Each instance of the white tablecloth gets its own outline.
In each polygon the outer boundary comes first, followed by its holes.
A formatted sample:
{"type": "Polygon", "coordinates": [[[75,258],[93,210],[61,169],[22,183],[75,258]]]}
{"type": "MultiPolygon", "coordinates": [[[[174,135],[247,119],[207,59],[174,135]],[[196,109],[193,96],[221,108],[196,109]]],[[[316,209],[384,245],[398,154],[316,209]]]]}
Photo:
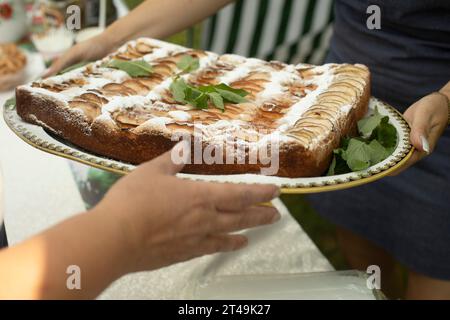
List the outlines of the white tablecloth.
{"type": "MultiPolygon", "coordinates": [[[[332,270],[331,266],[297,223],[289,214],[281,201],[276,200],[275,204],[282,214],[282,219],[276,225],[245,231],[251,240],[248,247],[236,253],[220,254],[200,258],[156,271],[127,275],[114,283],[99,297],[103,299],[113,299],[134,298],[138,299],[195,298],[194,291],[197,284],[206,278],[216,275],[241,274],[269,274],[326,271],[332,270]]],[[[68,165],[68,161],[35,149],[19,139],[7,128],[2,116],[0,123],[0,165],[3,170],[3,184],[5,203],[4,217],[10,244],[14,244],[23,240],[76,213],[85,210],[68,165]]],[[[11,92],[0,94],[0,103],[2,107],[6,99],[12,96],[11,92]]]]}

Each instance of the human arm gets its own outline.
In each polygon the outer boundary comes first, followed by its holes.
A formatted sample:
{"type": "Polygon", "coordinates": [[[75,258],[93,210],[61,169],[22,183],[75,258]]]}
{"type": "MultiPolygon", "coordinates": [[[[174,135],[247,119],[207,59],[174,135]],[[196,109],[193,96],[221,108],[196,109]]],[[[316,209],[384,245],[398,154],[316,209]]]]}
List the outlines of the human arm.
{"type": "Polygon", "coordinates": [[[118,46],[127,41],[143,36],[155,38],[165,38],[183,30],[199,22],[213,14],[227,4],[233,2],[233,0],[149,0],[145,1],[123,18],[118,20],[108,27],[105,33],[111,40],[114,46],[118,46]]]}
{"type": "Polygon", "coordinates": [[[79,43],[73,47],[65,54],[54,62],[46,74],[46,76],[53,74],[69,66],[81,61],[89,61],[98,59],[103,57],[125,42],[129,40],[144,36],[155,38],[164,38],[183,30],[189,27],[211,15],[227,4],[233,2],[232,0],[148,0],[141,4],[124,17],[116,21],[105,30],[102,34],[84,42],[79,43]]]}
{"type": "Polygon", "coordinates": [[[247,239],[242,235],[229,234],[242,229],[272,223],[279,219],[279,213],[273,208],[256,205],[278,196],[278,187],[263,185],[238,185],[197,182],[178,179],[173,175],[183,167],[172,163],[169,152],[160,157],[142,165],[115,184],[98,206],[87,212],[75,216],[20,244],[0,251],[0,298],[50,299],[73,298],[82,299],[95,297],[113,281],[127,273],[155,269],[206,254],[236,250],[246,245],[247,239]],[[66,285],[69,276],[66,272],[70,265],[79,266],[81,273],[81,290],[69,290],[66,285]]]}

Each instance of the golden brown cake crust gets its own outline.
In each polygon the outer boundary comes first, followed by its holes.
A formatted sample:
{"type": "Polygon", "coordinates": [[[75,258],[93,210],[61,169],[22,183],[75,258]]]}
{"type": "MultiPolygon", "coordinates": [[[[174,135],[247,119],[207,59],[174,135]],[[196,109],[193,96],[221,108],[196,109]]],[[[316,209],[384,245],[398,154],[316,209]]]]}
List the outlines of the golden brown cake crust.
{"type": "MultiPolygon", "coordinates": [[[[101,121],[90,121],[88,117],[77,109],[70,108],[63,102],[49,95],[37,94],[28,87],[18,87],[16,91],[17,112],[25,121],[45,127],[70,142],[90,152],[118,160],[134,164],[139,164],[149,160],[169,150],[176,142],[170,140],[168,136],[162,132],[141,130],[137,132],[109,125],[101,121]]],[[[299,143],[294,139],[290,142],[281,144],[279,155],[279,170],[276,176],[287,177],[309,177],[322,175],[328,167],[331,160],[333,150],[339,146],[342,137],[356,133],[357,121],[366,114],[370,95],[370,75],[368,70],[365,74],[364,85],[360,95],[354,101],[346,117],[336,126],[340,130],[332,130],[311,148],[299,143]]],[[[183,171],[187,173],[210,174],[228,174],[259,173],[262,167],[267,167],[259,162],[255,164],[249,164],[246,160],[244,164],[203,164],[187,165],[183,171]]],[[[341,89],[342,84],[337,83],[336,90],[341,89]]],[[[292,131],[295,138],[295,125],[292,131]]],[[[208,146],[206,141],[202,147],[208,146]]]]}

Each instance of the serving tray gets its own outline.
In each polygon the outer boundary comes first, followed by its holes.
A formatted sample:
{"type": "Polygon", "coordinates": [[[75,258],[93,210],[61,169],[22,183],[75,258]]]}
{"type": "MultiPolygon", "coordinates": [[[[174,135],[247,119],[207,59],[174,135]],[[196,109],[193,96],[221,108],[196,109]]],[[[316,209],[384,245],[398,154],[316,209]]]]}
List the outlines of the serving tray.
{"type": "MultiPolygon", "coordinates": [[[[370,99],[368,117],[377,107],[380,114],[388,116],[391,124],[396,128],[398,135],[398,143],[393,153],[385,160],[365,170],[339,175],[304,178],[290,178],[252,174],[224,175],[203,175],[179,173],[178,177],[186,179],[228,183],[265,183],[274,184],[280,187],[283,193],[301,194],[314,193],[344,189],[370,183],[390,174],[400,168],[414,152],[409,140],[410,128],[399,112],[391,106],[375,98],[370,99]]],[[[133,170],[137,166],[97,155],[82,149],[56,136],[39,126],[24,122],[17,114],[14,103],[6,103],[3,109],[4,120],[8,126],[16,135],[27,143],[36,148],[52,154],[72,160],[101,169],[120,174],[125,174],[133,170]]]]}

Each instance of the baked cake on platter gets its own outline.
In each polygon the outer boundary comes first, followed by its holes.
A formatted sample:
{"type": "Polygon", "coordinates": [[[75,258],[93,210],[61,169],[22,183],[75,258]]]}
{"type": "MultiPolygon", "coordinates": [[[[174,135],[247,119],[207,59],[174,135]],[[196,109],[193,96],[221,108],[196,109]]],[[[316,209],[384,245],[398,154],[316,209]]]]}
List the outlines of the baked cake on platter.
{"type": "Polygon", "coordinates": [[[210,164],[194,161],[184,168],[184,172],[206,174],[260,173],[261,168],[269,166],[258,159],[255,163],[249,160],[251,152],[278,139],[279,170],[275,175],[286,177],[320,176],[326,171],[331,160],[333,150],[339,146],[341,138],[356,133],[357,121],[366,114],[370,95],[370,73],[366,66],[355,64],[329,64],[318,66],[304,64],[290,65],[274,61],[270,62],[228,54],[223,55],[187,48],[148,38],[142,38],[126,44],[104,59],[50,78],[16,88],[17,113],[26,121],[42,126],[74,144],[90,152],[136,165],[151,159],[170,149],[176,142],[173,138],[176,134],[192,135],[192,158],[197,134],[201,134],[200,145],[203,150],[220,146],[221,151],[231,144],[240,148],[243,153],[225,161],[210,164]],[[206,95],[202,103],[189,103],[187,96],[193,92],[216,92],[214,87],[230,91],[216,90],[223,95],[206,95]],[[175,87],[176,82],[193,89],[180,98],[175,87]],[[226,93],[241,94],[242,100],[235,100],[226,93]]]}

